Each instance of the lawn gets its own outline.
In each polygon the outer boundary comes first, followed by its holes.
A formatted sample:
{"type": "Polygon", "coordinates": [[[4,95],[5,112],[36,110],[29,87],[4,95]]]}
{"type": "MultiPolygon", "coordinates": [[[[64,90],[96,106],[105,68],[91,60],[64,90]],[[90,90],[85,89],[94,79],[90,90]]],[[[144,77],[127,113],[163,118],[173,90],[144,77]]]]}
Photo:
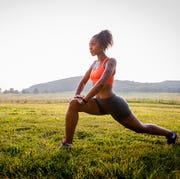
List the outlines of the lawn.
{"type": "MultiPolygon", "coordinates": [[[[48,100],[34,100],[24,99],[17,100],[1,100],[0,105],[0,178],[64,178],[72,178],[76,179],[85,178],[149,178],[173,178],[177,179],[180,178],[180,143],[167,147],[165,145],[165,138],[160,136],[155,136],[144,134],[138,134],[125,128],[112,119],[109,115],[105,116],[95,116],[81,113],[79,121],[74,138],[74,147],[59,149],[60,142],[64,137],[64,119],[69,100],[56,100],[52,99],[48,100]]],[[[179,100],[165,100],[146,100],[129,100],[129,105],[138,118],[145,123],[154,123],[178,132],[180,135],[180,107],[179,100]]]]}

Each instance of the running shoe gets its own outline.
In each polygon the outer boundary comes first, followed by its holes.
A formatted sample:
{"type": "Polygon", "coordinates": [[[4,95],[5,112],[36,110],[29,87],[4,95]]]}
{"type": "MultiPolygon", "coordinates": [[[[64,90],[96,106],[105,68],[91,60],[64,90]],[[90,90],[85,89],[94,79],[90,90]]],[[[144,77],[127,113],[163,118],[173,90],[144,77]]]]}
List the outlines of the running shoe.
{"type": "Polygon", "coordinates": [[[167,138],[166,144],[170,145],[171,144],[176,144],[177,140],[178,140],[178,136],[176,132],[173,131],[173,136],[169,138],[167,138]]]}
{"type": "Polygon", "coordinates": [[[69,143],[66,142],[68,141],[64,140],[61,145],[60,147],[66,147],[74,145],[69,143]]]}

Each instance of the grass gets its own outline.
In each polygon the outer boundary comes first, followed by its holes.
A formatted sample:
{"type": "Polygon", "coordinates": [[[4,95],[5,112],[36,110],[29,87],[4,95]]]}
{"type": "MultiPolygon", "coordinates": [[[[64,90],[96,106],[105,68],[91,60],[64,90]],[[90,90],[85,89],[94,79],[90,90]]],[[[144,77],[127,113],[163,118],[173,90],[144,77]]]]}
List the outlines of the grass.
{"type": "MultiPolygon", "coordinates": [[[[59,149],[59,146],[64,136],[64,118],[68,104],[68,100],[41,99],[35,100],[35,96],[33,100],[29,99],[24,102],[24,98],[22,99],[1,100],[0,107],[0,178],[51,178],[71,178],[75,179],[86,178],[146,178],[150,179],[159,178],[173,178],[177,179],[180,178],[180,144],[168,147],[164,146],[165,141],[164,137],[144,134],[137,134],[127,129],[120,125],[109,116],[95,116],[81,113],[79,121],[74,138],[74,146],[71,148],[59,149]]],[[[180,135],[180,105],[178,100],[162,103],[156,99],[147,100],[135,100],[129,99],[129,104],[133,112],[145,123],[153,123],[177,131],[180,135]]]]}

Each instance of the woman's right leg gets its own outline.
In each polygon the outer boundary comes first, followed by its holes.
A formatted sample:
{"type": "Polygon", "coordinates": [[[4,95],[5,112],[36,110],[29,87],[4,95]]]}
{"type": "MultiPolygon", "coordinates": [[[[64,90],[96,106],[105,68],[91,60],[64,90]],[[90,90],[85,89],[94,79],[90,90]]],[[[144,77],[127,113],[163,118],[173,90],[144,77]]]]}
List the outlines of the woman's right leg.
{"type": "Polygon", "coordinates": [[[73,138],[76,126],[78,121],[79,115],[78,113],[81,112],[85,112],[90,114],[99,115],[100,115],[99,108],[97,105],[97,104],[94,99],[89,100],[87,104],[79,104],[75,99],[70,102],[68,109],[66,113],[66,117],[65,134],[65,139],[67,143],[72,144],[73,140],[73,138]]]}
{"type": "Polygon", "coordinates": [[[173,134],[172,131],[169,130],[162,127],[158,126],[154,124],[144,124],[140,121],[137,118],[134,114],[131,114],[130,116],[123,121],[121,122],[120,123],[127,128],[129,128],[129,129],[134,131],[138,133],[146,133],[154,135],[158,135],[165,136],[167,138],[172,137],[173,134]]]}

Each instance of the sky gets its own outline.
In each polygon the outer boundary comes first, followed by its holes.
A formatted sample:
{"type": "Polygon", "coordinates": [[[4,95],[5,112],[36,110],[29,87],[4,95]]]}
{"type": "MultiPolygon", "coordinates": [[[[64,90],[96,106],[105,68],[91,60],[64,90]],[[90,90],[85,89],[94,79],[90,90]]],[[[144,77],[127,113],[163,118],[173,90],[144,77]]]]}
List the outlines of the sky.
{"type": "Polygon", "coordinates": [[[89,52],[89,42],[92,36],[98,33],[102,30],[108,29],[112,32],[114,40],[114,46],[107,51],[107,56],[117,59],[117,66],[115,79],[142,82],[159,82],[167,80],[180,80],[180,0],[0,0],[0,88],[3,90],[11,88],[21,90],[36,84],[43,83],[66,78],[83,75],[96,58],[91,56],[89,52]]]}

